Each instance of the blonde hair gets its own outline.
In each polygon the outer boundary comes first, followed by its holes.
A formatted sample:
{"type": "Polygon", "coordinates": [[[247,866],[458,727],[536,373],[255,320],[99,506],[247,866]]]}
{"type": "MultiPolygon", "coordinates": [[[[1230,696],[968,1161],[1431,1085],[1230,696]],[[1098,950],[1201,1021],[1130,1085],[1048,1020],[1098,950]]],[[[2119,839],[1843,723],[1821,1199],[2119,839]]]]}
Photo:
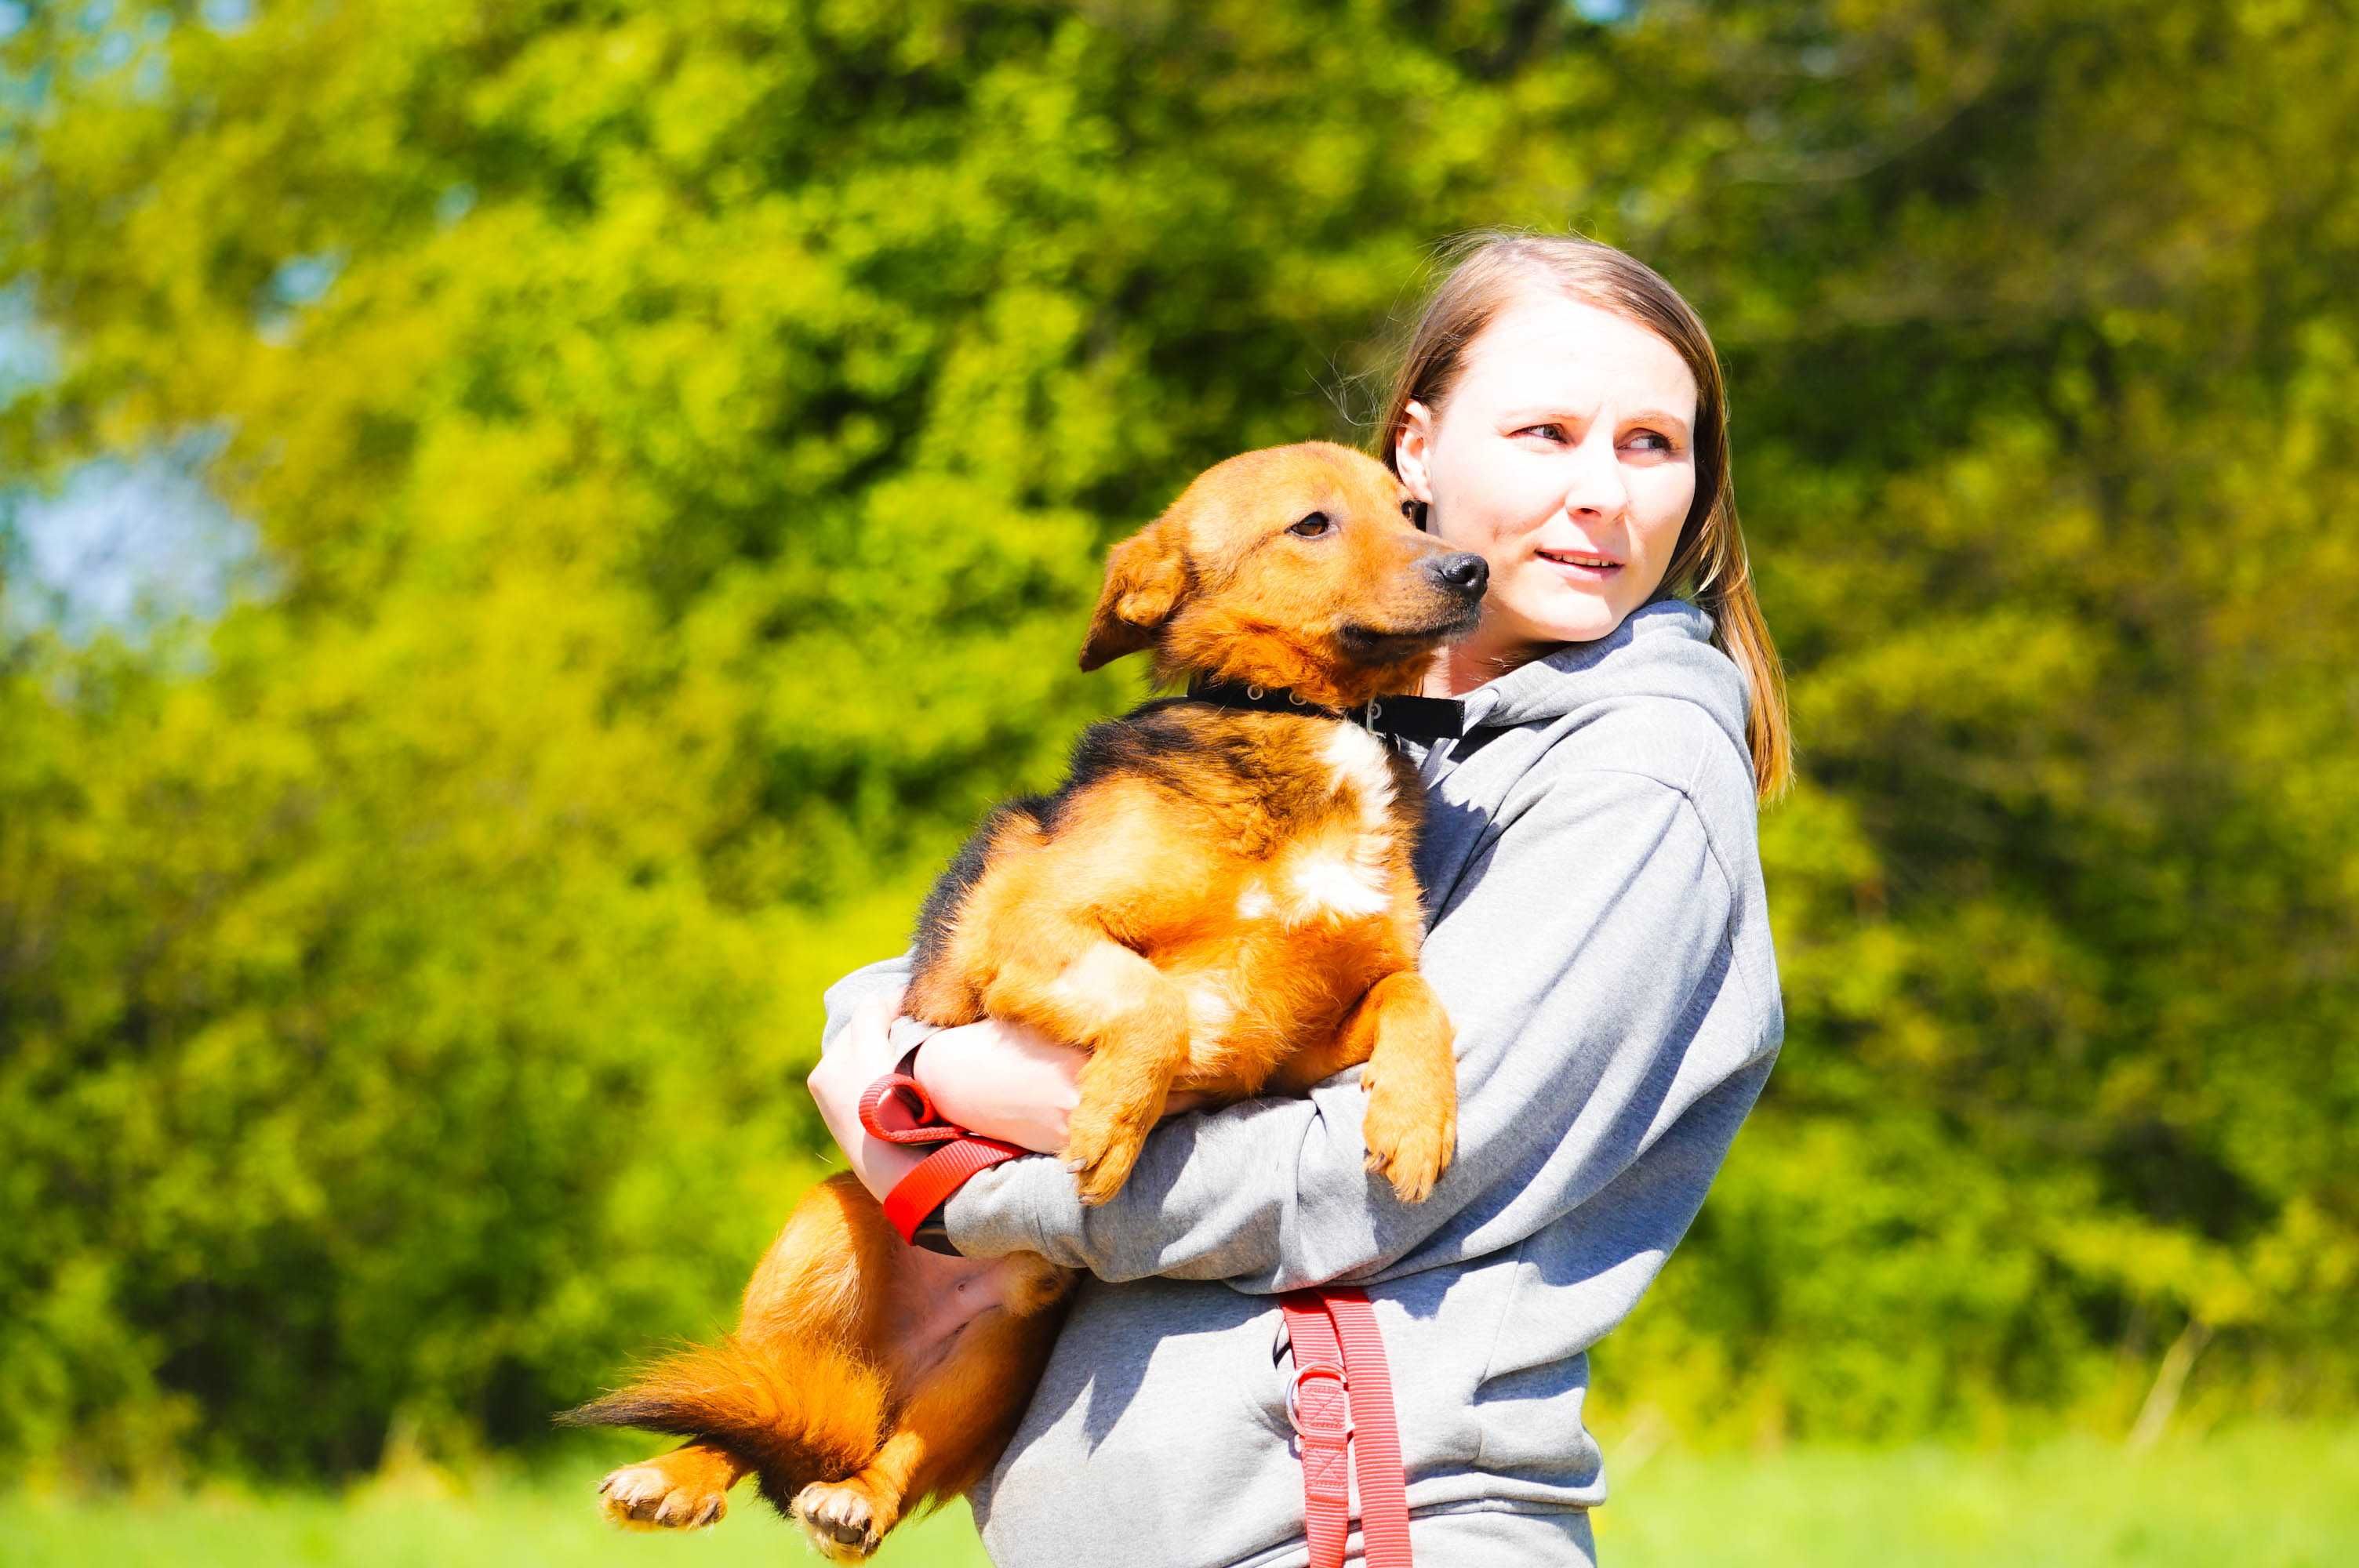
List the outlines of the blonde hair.
{"type": "Polygon", "coordinates": [[[1707,611],[1713,622],[1712,642],[1740,667],[1750,693],[1746,733],[1761,801],[1782,795],[1792,779],[1792,746],[1782,666],[1758,605],[1734,503],[1723,373],[1708,333],[1692,308],[1663,277],[1625,252],[1587,239],[1493,231],[1468,236],[1451,248],[1456,263],[1430,297],[1411,333],[1379,427],[1379,458],[1392,467],[1413,400],[1437,415],[1462,373],[1466,348],[1518,293],[1534,287],[1549,287],[1648,328],[1679,351],[1696,380],[1699,396],[1693,449],[1697,480],[1695,498],[1656,598],[1684,597],[1707,611]]]}

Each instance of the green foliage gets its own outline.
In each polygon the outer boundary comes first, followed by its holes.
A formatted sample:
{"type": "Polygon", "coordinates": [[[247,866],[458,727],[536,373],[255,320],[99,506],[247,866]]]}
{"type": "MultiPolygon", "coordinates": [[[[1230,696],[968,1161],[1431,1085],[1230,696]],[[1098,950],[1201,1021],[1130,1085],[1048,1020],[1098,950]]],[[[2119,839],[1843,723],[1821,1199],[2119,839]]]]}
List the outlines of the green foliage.
{"type": "Polygon", "coordinates": [[[821,983],[897,944],[929,869],[989,798],[1052,778],[1071,731],[1134,693],[1071,667],[1101,548],[1219,455],[1349,428],[1438,236],[1484,222],[1581,226],[1655,260],[1713,321],[1732,370],[1740,479],[1767,612],[1793,668],[1804,784],[1764,826],[1790,1027],[1780,1073],[1677,1267],[1611,1350],[1608,1379],[1680,1417],[1860,1435],[1973,1426],[2017,1406],[2128,1419],[2189,1324],[2214,1330],[2190,1400],[2346,1409],[2359,1399],[2359,293],[2354,32],[2332,8],[1918,1],[1645,7],[1609,27],[1560,5],[713,0],[662,6],[347,1],[214,30],[166,5],[38,14],[0,47],[0,287],[24,284],[58,343],[59,374],[0,409],[0,462],[23,481],[218,430],[210,483],[265,539],[277,590],[141,649],[27,633],[0,652],[0,1454],[98,1472],[182,1462],[305,1474],[369,1467],[397,1420],[438,1451],[522,1444],[649,1340],[710,1326],[821,1148],[799,1089],[821,983]]]}

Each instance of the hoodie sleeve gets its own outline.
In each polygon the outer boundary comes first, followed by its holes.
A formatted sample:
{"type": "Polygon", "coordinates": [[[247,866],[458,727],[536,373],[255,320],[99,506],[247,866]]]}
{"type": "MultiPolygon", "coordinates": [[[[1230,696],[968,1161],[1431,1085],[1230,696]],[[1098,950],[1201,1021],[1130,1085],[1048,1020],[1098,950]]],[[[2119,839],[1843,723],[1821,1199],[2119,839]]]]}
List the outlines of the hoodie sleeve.
{"type": "Polygon", "coordinates": [[[1424,1204],[1403,1204],[1365,1168],[1356,1068],[1316,1087],[1307,1098],[1262,1099],[1169,1121],[1153,1134],[1127,1185],[1102,1208],[1083,1207],[1069,1173],[1053,1159],[1019,1160],[974,1178],[949,1203],[944,1217],[951,1243],[971,1257],[1028,1249],[1113,1281],[1151,1275],[1225,1281],[1245,1292],[1276,1292],[1343,1279],[1377,1280],[1414,1250],[1420,1269],[1509,1248],[1591,1200],[1685,1121],[1654,1172],[1701,1194],[1766,1076],[1781,1032],[1774,983],[1744,973],[1730,936],[1737,893],[1687,789],[1642,773],[1591,768],[1555,775],[1470,861],[1450,908],[1427,936],[1421,962],[1455,1024],[1461,1098],[1459,1143],[1452,1165],[1424,1204]]]}
{"type": "MultiPolygon", "coordinates": [[[[821,1056],[833,1049],[855,1012],[872,999],[896,997],[908,986],[914,966],[911,950],[871,964],[844,976],[824,992],[822,1002],[825,1014],[821,1041],[821,1056]]],[[[894,1018],[886,1039],[901,1060],[943,1026],[904,1015],[894,1018]]]]}

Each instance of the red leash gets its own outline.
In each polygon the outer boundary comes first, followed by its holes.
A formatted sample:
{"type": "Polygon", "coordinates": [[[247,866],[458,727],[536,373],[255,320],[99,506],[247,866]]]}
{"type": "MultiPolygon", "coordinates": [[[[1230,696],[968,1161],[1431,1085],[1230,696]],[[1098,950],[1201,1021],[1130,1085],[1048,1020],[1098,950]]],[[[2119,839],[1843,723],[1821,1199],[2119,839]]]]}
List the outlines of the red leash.
{"type": "MultiPolygon", "coordinates": [[[[1296,1362],[1286,1400],[1303,1463],[1309,1568],[1343,1568],[1351,1518],[1352,1473],[1356,1465],[1365,1568],[1412,1568],[1403,1460],[1386,1360],[1377,1324],[1365,1293],[1351,1286],[1290,1292],[1279,1297],[1296,1362]]],[[[878,1078],[864,1094],[857,1111],[864,1130],[879,1140],[902,1145],[941,1144],[894,1188],[882,1202],[884,1216],[907,1243],[941,1204],[975,1173],[1028,1152],[1014,1145],[977,1135],[944,1121],[916,1078],[897,1072],[878,1078]]]]}
{"type": "Polygon", "coordinates": [[[896,1072],[879,1078],[864,1092],[857,1109],[864,1130],[885,1141],[906,1145],[942,1144],[897,1184],[881,1203],[885,1217],[905,1241],[914,1243],[916,1231],[934,1211],[975,1173],[1028,1152],[1014,1145],[977,1135],[944,1121],[916,1078],[896,1072]]]}
{"type": "Polygon", "coordinates": [[[1353,1287],[1329,1287],[1286,1293],[1279,1298],[1291,1341],[1295,1368],[1288,1390],[1288,1412],[1298,1436],[1303,1466],[1309,1568],[1342,1568],[1350,1524],[1350,1462],[1356,1466],[1366,1568],[1411,1568],[1404,1466],[1386,1361],[1377,1324],[1365,1293],[1353,1287]]]}

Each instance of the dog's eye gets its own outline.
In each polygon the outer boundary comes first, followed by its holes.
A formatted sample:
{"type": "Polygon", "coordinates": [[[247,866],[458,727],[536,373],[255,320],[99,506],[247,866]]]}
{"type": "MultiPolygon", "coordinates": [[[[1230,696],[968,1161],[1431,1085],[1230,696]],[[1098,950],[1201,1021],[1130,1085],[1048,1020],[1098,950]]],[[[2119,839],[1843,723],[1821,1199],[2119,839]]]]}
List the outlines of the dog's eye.
{"type": "Polygon", "coordinates": [[[1319,512],[1313,512],[1291,525],[1288,532],[1298,536],[1309,538],[1321,536],[1332,531],[1334,525],[1326,514],[1319,512]]]}

